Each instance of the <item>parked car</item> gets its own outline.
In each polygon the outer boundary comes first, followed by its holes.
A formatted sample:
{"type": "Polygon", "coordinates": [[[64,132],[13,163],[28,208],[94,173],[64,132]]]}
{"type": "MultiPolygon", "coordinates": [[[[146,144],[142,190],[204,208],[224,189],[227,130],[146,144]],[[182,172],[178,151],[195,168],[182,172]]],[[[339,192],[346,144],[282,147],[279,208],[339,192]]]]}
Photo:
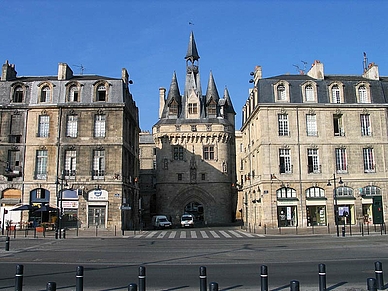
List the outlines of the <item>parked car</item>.
{"type": "Polygon", "coordinates": [[[172,223],[168,220],[167,216],[163,215],[157,215],[152,217],[152,225],[154,229],[170,228],[172,227],[172,223]]]}
{"type": "Polygon", "coordinates": [[[194,216],[190,214],[183,214],[181,217],[181,227],[194,227],[194,216]]]}

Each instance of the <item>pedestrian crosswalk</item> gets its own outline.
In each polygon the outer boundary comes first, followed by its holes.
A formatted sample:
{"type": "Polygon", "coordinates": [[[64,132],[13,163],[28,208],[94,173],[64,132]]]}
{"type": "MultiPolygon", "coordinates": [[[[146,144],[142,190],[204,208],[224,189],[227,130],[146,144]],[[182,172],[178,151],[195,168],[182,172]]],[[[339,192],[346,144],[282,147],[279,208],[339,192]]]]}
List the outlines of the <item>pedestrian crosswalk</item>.
{"type": "Polygon", "coordinates": [[[264,237],[264,235],[256,234],[251,233],[240,230],[192,230],[181,229],[177,230],[162,230],[144,231],[140,233],[134,235],[133,238],[138,239],[199,239],[236,239],[251,238],[264,237]]]}

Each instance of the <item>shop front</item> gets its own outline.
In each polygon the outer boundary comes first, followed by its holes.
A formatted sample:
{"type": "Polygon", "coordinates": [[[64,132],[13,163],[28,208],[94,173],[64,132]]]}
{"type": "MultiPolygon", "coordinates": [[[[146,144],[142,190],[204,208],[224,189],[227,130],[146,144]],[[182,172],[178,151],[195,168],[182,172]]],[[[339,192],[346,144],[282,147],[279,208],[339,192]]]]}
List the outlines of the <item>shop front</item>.
{"type": "Polygon", "coordinates": [[[62,198],[62,227],[72,228],[81,227],[78,223],[78,210],[79,206],[78,195],[78,191],[76,190],[71,189],[67,189],[63,191],[62,198]]]}
{"type": "Polygon", "coordinates": [[[88,193],[87,214],[88,212],[87,219],[87,223],[88,227],[93,227],[106,228],[107,223],[108,199],[108,192],[105,190],[96,189],[89,192],[88,193]]]}

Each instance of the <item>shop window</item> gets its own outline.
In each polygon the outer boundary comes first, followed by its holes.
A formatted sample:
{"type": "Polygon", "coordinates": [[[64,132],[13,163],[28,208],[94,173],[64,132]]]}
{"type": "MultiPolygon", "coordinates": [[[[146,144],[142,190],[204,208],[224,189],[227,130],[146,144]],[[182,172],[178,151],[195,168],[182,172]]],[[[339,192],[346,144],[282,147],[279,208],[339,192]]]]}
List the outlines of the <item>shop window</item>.
{"type": "Polygon", "coordinates": [[[322,226],[326,225],[326,206],[322,205],[323,206],[307,206],[306,209],[307,225],[310,226],[322,226]]]}
{"type": "Polygon", "coordinates": [[[290,227],[297,226],[297,206],[278,206],[277,208],[278,222],[278,226],[281,227],[290,227]]]}

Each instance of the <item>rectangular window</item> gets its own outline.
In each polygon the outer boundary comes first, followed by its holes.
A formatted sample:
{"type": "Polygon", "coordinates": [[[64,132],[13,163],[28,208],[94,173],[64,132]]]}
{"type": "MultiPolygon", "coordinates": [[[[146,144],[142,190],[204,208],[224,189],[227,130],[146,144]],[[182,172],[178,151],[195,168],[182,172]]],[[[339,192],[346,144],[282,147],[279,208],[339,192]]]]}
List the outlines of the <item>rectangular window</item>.
{"type": "Polygon", "coordinates": [[[105,175],[105,151],[103,150],[94,150],[93,153],[93,170],[92,168],[93,175],[93,179],[103,179],[105,175]]]}
{"type": "Polygon", "coordinates": [[[106,101],[106,87],[104,85],[100,85],[97,89],[97,92],[96,101],[106,101]]]}
{"type": "Polygon", "coordinates": [[[68,115],[67,117],[67,121],[66,136],[69,137],[77,137],[77,133],[78,117],[77,115],[68,115]]]}
{"type": "Polygon", "coordinates": [[[308,173],[320,173],[320,167],[319,162],[318,149],[308,149],[308,173]]]}
{"type": "Polygon", "coordinates": [[[201,180],[206,180],[206,175],[207,174],[203,173],[201,175],[201,180]]]}
{"type": "Polygon", "coordinates": [[[279,152],[279,172],[282,173],[292,173],[292,167],[291,163],[290,150],[288,149],[280,149],[279,152]]]}
{"type": "Polygon", "coordinates": [[[8,169],[6,170],[16,172],[14,171],[19,171],[21,170],[20,165],[20,151],[16,150],[11,150],[9,151],[8,152],[8,165],[7,163],[8,169]]]}
{"type": "Polygon", "coordinates": [[[39,118],[39,124],[38,133],[38,137],[48,137],[49,135],[49,116],[47,115],[40,115],[39,118]]]}
{"type": "Polygon", "coordinates": [[[306,117],[306,122],[307,136],[316,136],[318,135],[317,128],[316,115],[314,114],[307,114],[306,117]]]}
{"type": "Polygon", "coordinates": [[[289,130],[288,115],[286,114],[278,114],[278,132],[279,136],[288,136],[289,134],[289,130]]]}
{"type": "Polygon", "coordinates": [[[346,173],[347,171],[347,164],[346,149],[344,148],[336,148],[335,151],[336,165],[336,169],[337,173],[346,173]]]}
{"type": "Polygon", "coordinates": [[[365,148],[364,147],[363,152],[364,171],[366,173],[375,172],[375,166],[374,157],[373,148],[365,148]]]}
{"type": "Polygon", "coordinates": [[[65,153],[65,175],[67,177],[75,177],[76,173],[76,151],[74,150],[66,150],[65,153]]]}
{"type": "Polygon", "coordinates": [[[314,88],[310,85],[308,86],[306,86],[305,91],[306,97],[306,101],[315,101],[314,90],[314,88]]]}
{"type": "Polygon", "coordinates": [[[360,115],[361,129],[361,135],[364,136],[369,136],[373,135],[371,133],[370,116],[369,114],[362,114],[360,115]]]}
{"type": "Polygon", "coordinates": [[[173,159],[176,160],[183,160],[183,147],[179,146],[177,146],[173,148],[173,159]]]}
{"type": "Polygon", "coordinates": [[[345,136],[345,134],[343,126],[342,115],[338,115],[336,113],[333,117],[334,135],[335,136],[345,136]]]}
{"type": "Polygon", "coordinates": [[[177,174],[178,181],[182,181],[183,179],[183,174],[179,173],[180,174],[177,174]]]}
{"type": "Polygon", "coordinates": [[[105,136],[106,116],[101,114],[97,114],[99,115],[95,115],[95,119],[94,130],[95,137],[105,137],[105,136]]]}
{"type": "Polygon", "coordinates": [[[36,179],[41,180],[45,180],[47,175],[47,166],[48,154],[47,150],[39,150],[37,151],[36,152],[36,166],[35,173],[36,179]]]}
{"type": "Polygon", "coordinates": [[[197,114],[198,110],[197,107],[197,103],[189,103],[188,106],[188,110],[189,114],[197,114]]]}
{"type": "Polygon", "coordinates": [[[206,160],[214,160],[214,146],[204,146],[203,149],[203,158],[206,160]]]}

